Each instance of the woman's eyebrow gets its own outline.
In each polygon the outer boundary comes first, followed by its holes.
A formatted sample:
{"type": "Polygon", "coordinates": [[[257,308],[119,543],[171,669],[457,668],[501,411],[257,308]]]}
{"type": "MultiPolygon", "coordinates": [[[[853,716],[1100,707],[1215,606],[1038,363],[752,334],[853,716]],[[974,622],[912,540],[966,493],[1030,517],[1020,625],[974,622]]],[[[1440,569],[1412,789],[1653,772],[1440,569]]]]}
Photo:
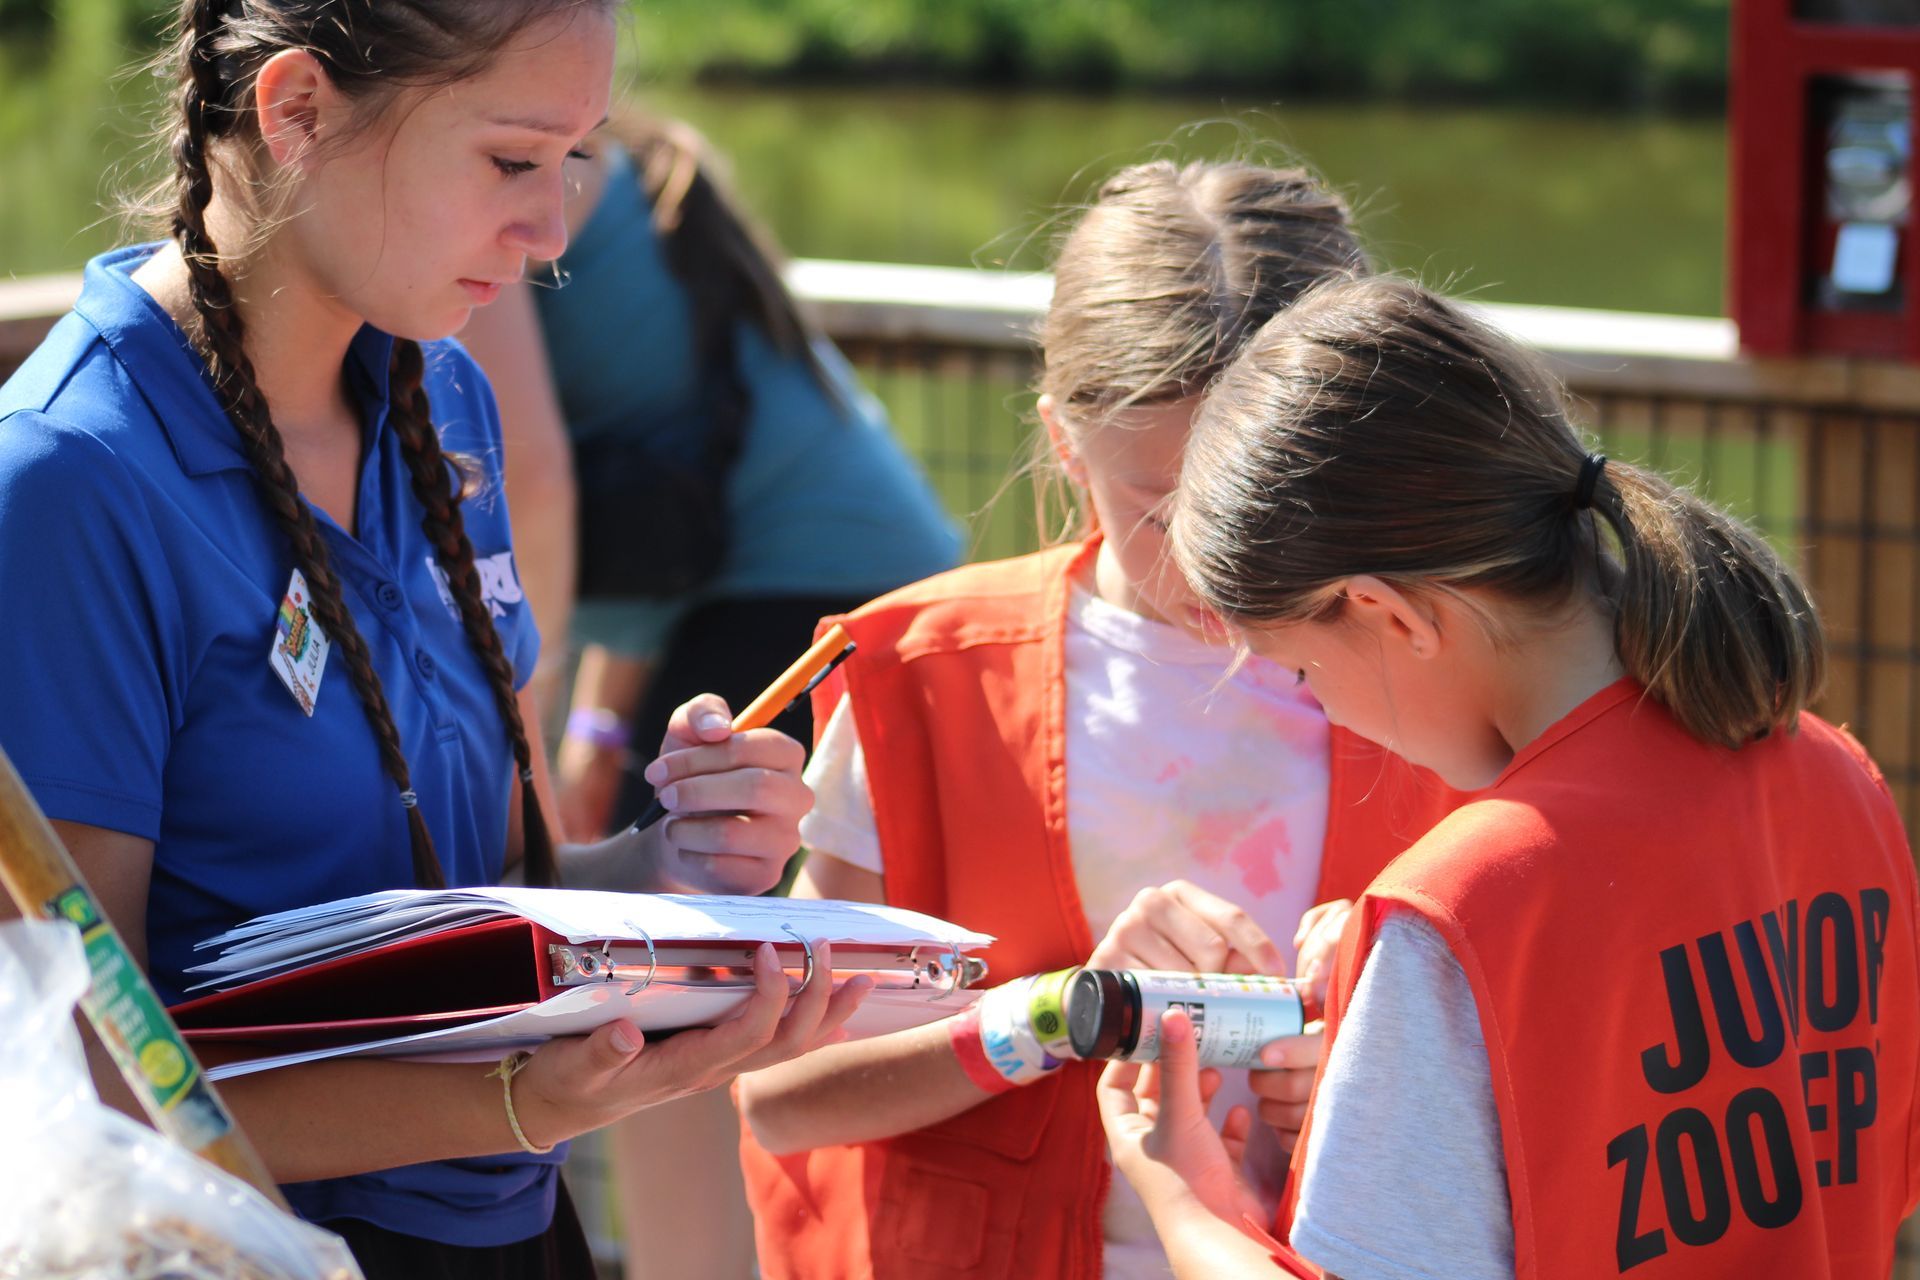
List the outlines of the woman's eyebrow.
{"type": "MultiPolygon", "coordinates": [[[[560,137],[572,137],[575,131],[570,123],[553,121],[545,118],[529,116],[490,116],[486,119],[489,124],[544,133],[560,137]]],[[[601,120],[586,132],[590,133],[603,127],[609,122],[611,116],[603,116],[601,120]]]]}

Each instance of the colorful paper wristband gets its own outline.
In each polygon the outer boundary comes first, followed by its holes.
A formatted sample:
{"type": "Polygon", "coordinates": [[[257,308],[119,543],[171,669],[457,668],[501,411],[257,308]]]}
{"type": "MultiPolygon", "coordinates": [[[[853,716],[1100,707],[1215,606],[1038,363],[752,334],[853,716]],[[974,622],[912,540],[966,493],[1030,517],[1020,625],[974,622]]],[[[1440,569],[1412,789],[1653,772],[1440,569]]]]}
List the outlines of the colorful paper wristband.
{"type": "Polygon", "coordinates": [[[1009,1092],[1018,1087],[1017,1083],[1002,1076],[987,1058],[980,1030],[979,1012],[975,1006],[947,1021],[950,1041],[960,1066],[973,1084],[990,1095],[1009,1092]]]}

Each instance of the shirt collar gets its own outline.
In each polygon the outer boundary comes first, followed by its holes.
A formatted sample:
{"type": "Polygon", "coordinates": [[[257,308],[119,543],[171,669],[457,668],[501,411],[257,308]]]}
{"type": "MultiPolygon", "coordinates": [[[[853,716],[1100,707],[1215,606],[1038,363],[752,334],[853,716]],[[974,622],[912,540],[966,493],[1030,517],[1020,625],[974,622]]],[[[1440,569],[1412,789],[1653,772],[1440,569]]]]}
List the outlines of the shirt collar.
{"type": "MultiPolygon", "coordinates": [[[[186,474],[198,476],[250,467],[239,433],[219,402],[204,365],[182,329],[164,308],[130,276],[158,249],[158,242],[117,249],[92,259],[86,266],[81,294],[73,309],[94,327],[150,405],[186,474]]],[[[348,361],[350,384],[361,399],[370,455],[386,427],[391,336],[364,325],[349,346],[348,361]]]]}

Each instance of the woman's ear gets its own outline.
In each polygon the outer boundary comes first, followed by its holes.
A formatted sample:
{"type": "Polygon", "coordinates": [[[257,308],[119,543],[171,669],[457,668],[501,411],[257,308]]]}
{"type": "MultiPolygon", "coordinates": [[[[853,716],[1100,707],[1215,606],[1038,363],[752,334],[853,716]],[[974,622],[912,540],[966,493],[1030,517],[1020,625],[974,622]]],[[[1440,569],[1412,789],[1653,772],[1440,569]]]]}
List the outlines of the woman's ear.
{"type": "Polygon", "coordinates": [[[313,154],[327,118],[344,105],[328,74],[314,55],[303,49],[288,49],[274,55],[259,69],[255,84],[256,123],[267,152],[276,167],[301,167],[313,154]]]}
{"type": "Polygon", "coordinates": [[[1077,485],[1085,487],[1087,480],[1085,464],[1074,449],[1061,421],[1054,398],[1049,394],[1043,394],[1037,401],[1037,411],[1046,430],[1053,450],[1069,478],[1077,485]]]}
{"type": "Polygon", "coordinates": [[[1445,640],[1437,616],[1423,601],[1372,575],[1358,575],[1345,581],[1342,592],[1345,601],[1347,620],[1372,630],[1383,643],[1397,644],[1416,659],[1431,660],[1440,655],[1445,640]]]}

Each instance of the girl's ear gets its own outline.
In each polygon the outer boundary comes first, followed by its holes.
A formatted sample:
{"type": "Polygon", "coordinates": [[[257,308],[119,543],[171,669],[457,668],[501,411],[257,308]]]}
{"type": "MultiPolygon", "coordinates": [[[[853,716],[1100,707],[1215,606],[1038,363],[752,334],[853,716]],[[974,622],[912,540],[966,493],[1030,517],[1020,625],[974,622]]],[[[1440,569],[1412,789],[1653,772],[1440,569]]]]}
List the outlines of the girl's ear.
{"type": "Polygon", "coordinates": [[[1050,394],[1043,394],[1037,401],[1037,411],[1046,429],[1054,452],[1071,481],[1084,489],[1087,483],[1086,466],[1075,450],[1061,422],[1054,399],[1050,394]]]}
{"type": "Polygon", "coordinates": [[[1440,655],[1445,640],[1436,613],[1421,600],[1372,575],[1356,575],[1343,583],[1347,620],[1373,631],[1383,644],[1395,644],[1418,660],[1432,660],[1440,655]]]}
{"type": "Polygon", "coordinates": [[[269,156],[277,167],[300,167],[314,152],[325,118],[344,105],[324,68],[313,54],[303,49],[287,49],[271,57],[258,72],[255,85],[256,124],[269,156]]]}

